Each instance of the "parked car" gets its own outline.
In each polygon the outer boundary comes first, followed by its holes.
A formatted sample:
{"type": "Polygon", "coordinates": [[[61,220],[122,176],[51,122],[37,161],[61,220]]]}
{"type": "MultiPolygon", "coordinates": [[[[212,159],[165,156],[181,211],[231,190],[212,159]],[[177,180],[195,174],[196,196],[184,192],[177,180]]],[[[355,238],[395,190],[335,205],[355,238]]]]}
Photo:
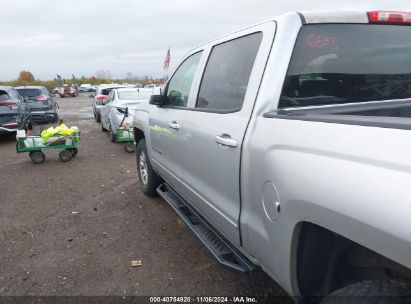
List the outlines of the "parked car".
{"type": "Polygon", "coordinates": [[[73,84],[62,84],[64,85],[60,87],[58,91],[58,94],[60,98],[71,97],[77,97],[78,95],[78,89],[77,85],[73,84]]]}
{"type": "Polygon", "coordinates": [[[30,114],[30,110],[29,105],[25,104],[24,100],[13,87],[4,86],[0,86],[0,134],[3,133],[15,132],[19,129],[30,129],[32,125],[31,120],[30,114]]]}
{"type": "Polygon", "coordinates": [[[116,88],[112,89],[107,99],[103,102],[103,106],[100,111],[102,131],[109,131],[111,134],[111,139],[114,143],[116,140],[116,130],[123,124],[132,125],[135,110],[138,104],[144,102],[148,102],[153,92],[153,89],[137,88],[116,88]]]}
{"type": "Polygon", "coordinates": [[[54,97],[58,94],[59,90],[59,87],[57,87],[53,89],[51,93],[52,93],[53,97],[54,97]]]}
{"type": "Polygon", "coordinates": [[[39,86],[20,86],[15,88],[29,106],[30,108],[32,119],[35,122],[49,122],[54,123],[58,121],[59,117],[57,111],[58,106],[53,97],[45,87],[39,86]]]}
{"type": "Polygon", "coordinates": [[[93,99],[92,100],[92,105],[94,117],[97,122],[101,122],[101,120],[100,111],[103,106],[103,102],[106,100],[112,89],[117,88],[121,88],[125,87],[125,86],[117,84],[102,84],[97,87],[96,92],[96,93],[88,96],[93,99]]]}
{"type": "MultiPolygon", "coordinates": [[[[195,49],[187,55],[169,80],[164,90],[156,88],[149,104],[139,104],[133,122],[136,145],[137,171],[141,187],[147,195],[160,194],[175,210],[225,267],[248,273],[258,265],[271,276],[291,295],[299,299],[319,300],[326,295],[351,296],[373,295],[366,299],[367,303],[398,301],[392,296],[411,295],[411,214],[410,210],[411,182],[411,13],[377,12],[324,12],[290,13],[214,40],[195,49]]],[[[322,303],[334,303],[331,296],[322,303]]]]}
{"type": "Polygon", "coordinates": [[[149,85],[145,85],[144,88],[153,88],[157,87],[156,84],[147,84],[149,85]]]}
{"type": "Polygon", "coordinates": [[[90,84],[81,84],[79,87],[79,92],[89,92],[90,89],[92,89],[92,85],[90,84]]]}

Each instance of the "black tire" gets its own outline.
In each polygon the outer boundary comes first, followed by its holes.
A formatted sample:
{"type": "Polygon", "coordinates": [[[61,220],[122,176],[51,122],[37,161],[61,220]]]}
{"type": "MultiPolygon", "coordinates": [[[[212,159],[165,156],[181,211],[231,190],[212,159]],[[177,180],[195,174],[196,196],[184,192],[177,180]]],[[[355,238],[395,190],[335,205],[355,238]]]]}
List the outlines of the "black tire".
{"type": "Polygon", "coordinates": [[[39,164],[44,163],[46,158],[45,154],[41,151],[33,151],[29,153],[31,159],[34,164],[39,164]]]}
{"type": "Polygon", "coordinates": [[[101,125],[101,131],[103,132],[107,132],[107,131],[104,127],[102,122],[101,125]]]}
{"type": "Polygon", "coordinates": [[[70,148],[72,149],[68,149],[72,154],[73,158],[74,157],[78,154],[78,149],[76,148],[70,148]]]}
{"type": "Polygon", "coordinates": [[[100,123],[101,122],[101,118],[100,114],[97,113],[95,117],[96,121],[96,122],[100,123]]]}
{"type": "Polygon", "coordinates": [[[116,137],[116,133],[113,132],[111,125],[111,122],[110,124],[110,137],[111,141],[115,143],[117,138],[116,137]]]}
{"type": "Polygon", "coordinates": [[[344,287],[328,295],[320,304],[358,304],[356,303],[365,304],[390,304],[411,303],[411,282],[406,283],[406,282],[399,281],[386,278],[387,279],[369,280],[355,283],[344,287]]]}
{"type": "Polygon", "coordinates": [[[59,120],[59,116],[57,115],[55,115],[52,121],[52,123],[57,123],[59,120]]]}
{"type": "Polygon", "coordinates": [[[110,137],[111,141],[115,143],[116,141],[116,134],[111,131],[110,133],[110,137]]]}
{"type": "Polygon", "coordinates": [[[142,189],[143,193],[149,196],[157,196],[156,188],[162,183],[162,179],[152,168],[148,155],[146,146],[145,139],[141,139],[138,143],[136,150],[137,172],[139,179],[140,186],[142,189]],[[145,163],[145,167],[141,166],[145,163]]]}
{"type": "Polygon", "coordinates": [[[133,142],[126,142],[124,145],[124,150],[128,153],[133,153],[134,151],[134,146],[133,142]]]}
{"type": "Polygon", "coordinates": [[[67,162],[71,160],[73,156],[73,153],[69,150],[62,150],[59,154],[59,159],[63,162],[67,162]]]}

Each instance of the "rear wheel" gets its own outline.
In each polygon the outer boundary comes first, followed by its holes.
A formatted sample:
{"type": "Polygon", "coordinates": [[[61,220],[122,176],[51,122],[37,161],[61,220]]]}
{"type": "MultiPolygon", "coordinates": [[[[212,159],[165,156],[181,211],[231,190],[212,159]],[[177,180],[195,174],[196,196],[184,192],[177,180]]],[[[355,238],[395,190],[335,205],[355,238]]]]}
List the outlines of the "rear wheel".
{"type": "Polygon", "coordinates": [[[111,140],[112,142],[116,142],[116,134],[115,133],[111,131],[110,133],[111,135],[111,140]]]}
{"type": "Polygon", "coordinates": [[[73,156],[73,155],[72,151],[68,150],[62,150],[59,154],[59,159],[63,162],[67,162],[71,160],[73,156]]]}
{"type": "Polygon", "coordinates": [[[107,132],[107,131],[104,127],[103,123],[101,123],[101,131],[103,132],[107,132]]]}
{"type": "Polygon", "coordinates": [[[134,151],[134,146],[133,142],[126,142],[124,145],[124,150],[129,153],[133,153],[134,151]]]}
{"type": "Polygon", "coordinates": [[[320,304],[331,304],[335,303],[348,304],[353,304],[357,303],[366,304],[397,304],[404,303],[404,301],[411,296],[411,283],[408,283],[386,278],[388,279],[371,280],[363,281],[352,284],[342,288],[328,295],[320,304]]]}
{"type": "Polygon", "coordinates": [[[148,157],[147,150],[145,142],[145,139],[141,139],[138,144],[136,150],[137,169],[140,185],[142,189],[144,194],[151,196],[157,196],[156,188],[162,183],[161,177],[156,174],[153,169],[151,165],[150,161],[148,157]]]}
{"type": "Polygon", "coordinates": [[[32,151],[34,152],[30,152],[30,155],[29,153],[31,159],[34,164],[39,164],[44,163],[45,159],[46,159],[45,154],[41,151],[32,151]]]}
{"type": "Polygon", "coordinates": [[[116,131],[113,131],[113,130],[111,126],[111,122],[110,124],[110,130],[111,140],[112,142],[116,142],[116,131]]]}
{"type": "Polygon", "coordinates": [[[78,149],[76,148],[70,148],[72,149],[68,149],[72,154],[73,158],[74,157],[78,154],[78,149]]]}

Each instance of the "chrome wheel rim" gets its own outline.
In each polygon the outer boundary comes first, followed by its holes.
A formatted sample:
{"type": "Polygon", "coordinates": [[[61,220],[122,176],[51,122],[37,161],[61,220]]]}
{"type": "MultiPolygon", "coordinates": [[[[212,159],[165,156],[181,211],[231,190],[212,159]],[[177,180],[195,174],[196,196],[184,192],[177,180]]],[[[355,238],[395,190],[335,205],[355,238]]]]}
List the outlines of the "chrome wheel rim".
{"type": "Polygon", "coordinates": [[[148,173],[146,157],[144,152],[142,151],[140,155],[139,164],[139,168],[141,180],[144,185],[146,185],[148,181],[148,173]]]}

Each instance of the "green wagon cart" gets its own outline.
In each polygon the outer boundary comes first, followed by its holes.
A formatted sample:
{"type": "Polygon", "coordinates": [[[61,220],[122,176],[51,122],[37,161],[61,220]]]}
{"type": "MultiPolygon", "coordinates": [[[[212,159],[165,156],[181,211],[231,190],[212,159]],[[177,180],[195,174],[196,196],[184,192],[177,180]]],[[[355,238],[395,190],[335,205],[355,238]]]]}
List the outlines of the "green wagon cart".
{"type": "Polygon", "coordinates": [[[18,153],[28,152],[33,163],[38,164],[43,163],[46,158],[43,150],[55,149],[62,150],[59,154],[59,159],[63,162],[67,162],[77,155],[78,151],[78,147],[80,143],[80,132],[75,134],[69,135],[56,135],[50,138],[45,142],[41,136],[33,136],[17,137],[17,141],[16,146],[18,153]]]}
{"type": "Polygon", "coordinates": [[[116,131],[116,138],[115,142],[120,143],[124,143],[124,147],[125,151],[129,153],[133,153],[134,151],[134,143],[133,132],[133,128],[131,128],[119,127],[116,131]]]}

